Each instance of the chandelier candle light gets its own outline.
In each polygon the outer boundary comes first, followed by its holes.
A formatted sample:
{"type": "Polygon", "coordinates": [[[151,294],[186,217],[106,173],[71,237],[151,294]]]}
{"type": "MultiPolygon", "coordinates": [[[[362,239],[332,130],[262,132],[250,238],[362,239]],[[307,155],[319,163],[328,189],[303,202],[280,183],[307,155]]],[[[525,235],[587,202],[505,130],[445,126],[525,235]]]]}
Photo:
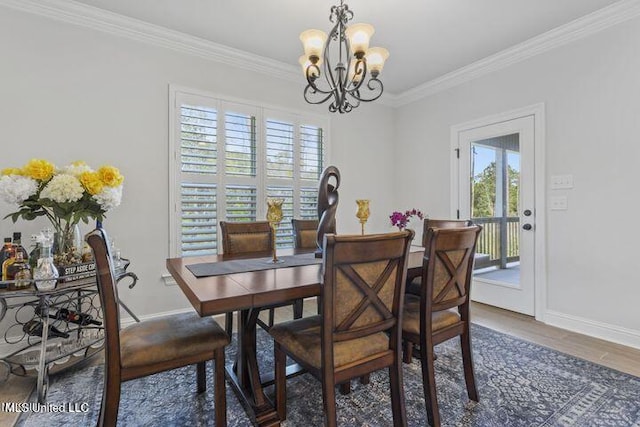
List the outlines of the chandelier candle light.
{"type": "Polygon", "coordinates": [[[267,198],[267,211],[266,218],[270,225],[272,229],[272,235],[273,257],[269,262],[272,263],[280,263],[285,262],[278,259],[276,253],[276,234],[277,228],[279,224],[283,218],[282,205],[284,201],[283,199],[267,198]]]}
{"type": "Polygon", "coordinates": [[[340,5],[331,7],[330,22],[335,23],[328,36],[321,30],[311,29],[301,33],[300,38],[304,47],[304,55],[298,58],[308,83],[304,91],[305,100],[312,104],[320,104],[332,98],[329,108],[330,112],[346,113],[359,106],[360,102],[368,102],[376,100],[383,94],[383,84],[378,78],[389,55],[386,49],[379,47],[369,47],[369,41],[375,30],[370,24],[359,23],[346,26],[353,17],[353,13],[345,3],[341,0],[340,5]],[[327,84],[318,85],[320,76],[323,76],[327,84]],[[369,75],[368,83],[363,84],[369,75]]]}
{"type": "Polygon", "coordinates": [[[361,227],[362,235],[364,235],[364,229],[365,225],[370,215],[369,202],[371,201],[367,199],[360,199],[356,201],[358,208],[357,213],[356,211],[356,216],[359,220],[361,227]]]}

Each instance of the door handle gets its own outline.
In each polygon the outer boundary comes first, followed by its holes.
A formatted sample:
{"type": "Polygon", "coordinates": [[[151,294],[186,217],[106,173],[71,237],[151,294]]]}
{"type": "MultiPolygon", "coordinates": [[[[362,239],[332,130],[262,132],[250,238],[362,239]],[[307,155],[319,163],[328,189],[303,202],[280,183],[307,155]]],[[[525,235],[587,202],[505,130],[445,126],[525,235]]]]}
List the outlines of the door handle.
{"type": "Polygon", "coordinates": [[[530,230],[532,229],[532,225],[527,223],[522,226],[522,228],[525,230],[530,230]]]}

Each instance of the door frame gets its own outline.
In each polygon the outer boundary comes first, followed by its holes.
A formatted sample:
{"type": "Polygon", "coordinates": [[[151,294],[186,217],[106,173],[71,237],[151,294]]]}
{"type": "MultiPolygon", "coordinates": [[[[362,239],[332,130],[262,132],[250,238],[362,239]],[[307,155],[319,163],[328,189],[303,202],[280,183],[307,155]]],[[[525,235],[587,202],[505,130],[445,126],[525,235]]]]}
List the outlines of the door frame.
{"type": "Polygon", "coordinates": [[[534,191],[535,205],[534,210],[535,214],[534,273],[534,305],[535,319],[544,322],[546,310],[547,281],[546,266],[546,169],[545,146],[546,142],[545,107],[544,102],[484,117],[451,126],[450,139],[451,150],[450,187],[451,200],[450,211],[452,217],[457,217],[460,204],[459,177],[459,163],[457,150],[459,146],[459,134],[469,130],[533,115],[534,123],[534,191]]]}

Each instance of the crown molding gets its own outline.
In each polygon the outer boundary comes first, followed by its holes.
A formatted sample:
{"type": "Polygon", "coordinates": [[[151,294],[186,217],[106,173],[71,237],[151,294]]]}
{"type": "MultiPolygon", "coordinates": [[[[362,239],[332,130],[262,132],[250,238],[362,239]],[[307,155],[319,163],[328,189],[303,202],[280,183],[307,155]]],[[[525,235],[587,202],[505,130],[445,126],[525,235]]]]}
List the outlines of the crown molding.
{"type": "Polygon", "coordinates": [[[165,48],[243,69],[258,72],[282,79],[299,82],[301,74],[298,67],[216,43],[159,26],[70,0],[0,0],[0,5],[21,11],[127,38],[165,48]]]}
{"type": "MultiPolygon", "coordinates": [[[[300,73],[298,67],[159,26],[70,0],[0,0],[0,5],[21,11],[131,39],[246,70],[252,71],[293,82],[300,82],[300,73]]],[[[399,107],[467,82],[577,40],[636,17],[640,15],[640,0],[623,0],[490,56],[408,90],[400,94],[384,93],[378,103],[392,107],[399,107]]]]}
{"type": "Polygon", "coordinates": [[[399,107],[470,81],[538,55],[591,35],[636,17],[640,15],[640,0],[623,0],[589,14],[504,50],[401,93],[395,96],[393,107],[399,107]]]}

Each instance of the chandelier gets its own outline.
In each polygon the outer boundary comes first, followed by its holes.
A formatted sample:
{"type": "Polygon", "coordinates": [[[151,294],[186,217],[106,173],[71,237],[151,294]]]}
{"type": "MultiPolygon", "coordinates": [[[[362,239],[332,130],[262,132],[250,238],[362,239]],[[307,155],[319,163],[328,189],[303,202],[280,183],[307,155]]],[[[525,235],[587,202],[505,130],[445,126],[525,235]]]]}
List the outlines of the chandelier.
{"type": "Polygon", "coordinates": [[[353,13],[345,3],[341,0],[340,5],[331,7],[330,22],[335,24],[328,35],[321,30],[311,29],[301,33],[300,38],[303,44],[305,53],[299,60],[308,84],[304,91],[304,99],[311,104],[321,104],[331,99],[328,111],[346,113],[359,106],[361,102],[368,102],[376,100],[382,95],[383,85],[378,77],[390,52],[379,47],[369,47],[369,42],[375,28],[368,24],[360,23],[347,26],[347,22],[353,18],[353,13]],[[319,78],[324,76],[324,82],[319,78]]]}

